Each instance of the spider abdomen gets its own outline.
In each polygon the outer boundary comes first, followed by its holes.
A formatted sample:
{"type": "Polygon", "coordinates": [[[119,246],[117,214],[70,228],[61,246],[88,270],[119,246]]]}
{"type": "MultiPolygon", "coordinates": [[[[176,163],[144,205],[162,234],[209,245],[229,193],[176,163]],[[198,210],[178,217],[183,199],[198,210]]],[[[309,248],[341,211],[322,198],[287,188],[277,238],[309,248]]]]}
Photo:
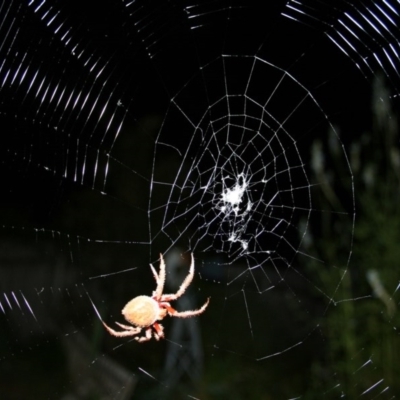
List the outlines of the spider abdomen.
{"type": "Polygon", "coordinates": [[[152,325],[158,319],[159,313],[159,306],[156,300],[148,296],[142,295],[143,296],[138,296],[133,299],[126,304],[122,311],[124,318],[130,323],[137,326],[142,327],[146,327],[152,325]]]}

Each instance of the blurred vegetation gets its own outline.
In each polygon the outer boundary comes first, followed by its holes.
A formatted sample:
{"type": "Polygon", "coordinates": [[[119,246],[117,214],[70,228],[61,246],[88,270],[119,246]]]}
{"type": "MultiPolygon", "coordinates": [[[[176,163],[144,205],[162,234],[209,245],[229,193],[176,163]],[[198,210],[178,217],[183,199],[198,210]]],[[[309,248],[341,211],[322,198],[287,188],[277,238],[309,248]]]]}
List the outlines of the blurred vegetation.
{"type": "Polygon", "coordinates": [[[324,183],[321,196],[313,207],[328,211],[321,213],[321,221],[317,229],[322,235],[310,234],[308,241],[316,250],[315,256],[325,261],[324,265],[313,261],[307,265],[308,270],[320,283],[322,291],[330,296],[320,327],[322,335],[327,338],[323,358],[313,364],[313,375],[306,399],[320,398],[322,392],[328,398],[337,398],[341,393],[351,400],[365,393],[366,398],[374,398],[380,393],[384,393],[378,398],[390,398],[395,393],[400,393],[400,338],[398,330],[400,320],[396,305],[399,301],[398,297],[400,248],[400,216],[399,211],[400,179],[400,163],[398,121],[393,109],[390,95],[382,77],[377,77],[373,85],[372,96],[372,129],[350,144],[349,162],[354,176],[354,186],[356,198],[356,214],[353,249],[350,261],[345,258],[348,254],[344,247],[352,242],[351,232],[344,228],[344,220],[352,217],[353,209],[352,194],[348,192],[349,183],[340,180],[343,176],[343,162],[339,166],[336,147],[332,145],[333,141],[315,141],[312,148],[314,181],[324,183]],[[326,155],[325,160],[321,160],[321,154],[326,155]],[[385,390],[388,386],[387,397],[385,390]]]}

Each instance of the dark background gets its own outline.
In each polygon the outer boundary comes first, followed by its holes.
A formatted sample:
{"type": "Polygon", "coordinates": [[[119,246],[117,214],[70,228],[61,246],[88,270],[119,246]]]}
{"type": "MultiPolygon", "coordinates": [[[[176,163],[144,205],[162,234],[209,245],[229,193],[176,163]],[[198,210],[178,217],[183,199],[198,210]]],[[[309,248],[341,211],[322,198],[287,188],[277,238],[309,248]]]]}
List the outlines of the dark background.
{"type": "MultiPolygon", "coordinates": [[[[380,35],[366,21],[380,6],[396,22],[396,14],[381,2],[309,2],[303,6],[278,0],[267,6],[258,2],[212,1],[189,3],[182,1],[90,2],[54,1],[42,3],[3,2],[0,11],[0,127],[0,173],[2,192],[0,202],[1,310],[0,392],[5,399],[182,398],[221,399],[340,398],[394,398],[398,393],[398,265],[398,138],[397,121],[399,78],[395,65],[375,60],[400,38],[397,26],[381,15],[380,35]],[[147,263],[158,265],[158,254],[175,251],[182,255],[180,278],[185,276],[190,250],[196,255],[196,276],[188,295],[190,308],[196,308],[210,295],[210,307],[175,345],[171,340],[140,344],[107,336],[93,306],[106,322],[121,321],[120,310],[128,300],[139,294],[150,294],[155,286],[147,263]],[[214,171],[218,178],[233,171],[239,172],[249,164],[259,184],[263,178],[256,169],[277,177],[271,186],[254,185],[253,192],[262,191],[265,201],[277,190],[290,189],[287,199],[283,193],[273,212],[260,200],[249,229],[265,231],[256,241],[251,235],[249,254],[228,240],[232,219],[225,225],[216,218],[214,193],[201,191],[214,171]],[[243,139],[243,129],[217,132],[219,119],[229,121],[252,129],[250,116],[270,127],[243,139]],[[272,131],[279,139],[267,152],[260,149],[272,131]],[[350,15],[363,27],[354,35],[342,27],[356,28],[345,15],[350,15]],[[272,229],[278,219],[291,222],[275,236],[272,229]],[[272,97],[264,114],[249,98],[262,104],[272,97]],[[245,153],[235,149],[247,142],[253,143],[245,153]],[[323,158],[323,167],[313,164],[313,156],[323,158]],[[234,107],[247,116],[234,119],[234,107]],[[206,146],[199,138],[215,137],[206,146]],[[378,278],[368,279],[370,271],[378,271],[378,278]],[[341,43],[339,32],[348,40],[341,43]]],[[[172,338],[174,323],[165,319],[166,339],[172,338]]]]}

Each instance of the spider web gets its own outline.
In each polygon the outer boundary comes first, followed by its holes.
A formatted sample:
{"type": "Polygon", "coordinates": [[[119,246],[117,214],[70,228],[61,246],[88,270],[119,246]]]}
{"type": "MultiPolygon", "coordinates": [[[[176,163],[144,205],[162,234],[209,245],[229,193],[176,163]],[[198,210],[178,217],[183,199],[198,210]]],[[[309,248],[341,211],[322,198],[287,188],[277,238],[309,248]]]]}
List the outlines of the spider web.
{"type": "MultiPolygon", "coordinates": [[[[392,369],[380,368],[362,338],[343,347],[354,355],[347,374],[327,356],[326,346],[332,341],[328,321],[334,309],[354,310],[339,321],[346,325],[362,319],[362,307],[372,299],[372,292],[348,291],[356,216],[354,161],[348,154],[354,140],[370,127],[370,84],[382,73],[393,94],[382,102],[397,104],[399,89],[399,7],[395,1],[335,2],[273,2],[267,14],[257,3],[228,1],[192,2],[131,1],[89,2],[33,1],[0,3],[0,85],[2,208],[2,256],[0,308],[4,338],[1,356],[5,391],[12,398],[24,398],[28,392],[10,371],[24,372],[40,359],[45,361],[27,384],[41,398],[87,398],[95,393],[103,398],[164,398],[169,394],[183,398],[260,398],[260,393],[273,398],[396,398],[392,369]],[[185,296],[176,303],[181,310],[196,309],[210,296],[210,305],[201,317],[180,323],[165,319],[166,341],[138,344],[134,340],[107,337],[100,321],[122,321],[120,311],[127,301],[140,294],[151,294],[155,284],[148,263],[158,267],[160,252],[166,255],[168,292],[178,286],[185,276],[191,251],[195,255],[196,277],[185,296]],[[325,236],[337,242],[337,252],[320,249],[325,236]],[[187,372],[187,378],[167,373],[174,369],[187,372]],[[240,388],[230,382],[243,382],[240,388]]],[[[369,278],[378,299],[385,290],[375,274],[369,278]]],[[[390,288],[388,304],[395,305],[399,284],[390,288]]],[[[385,322],[394,337],[398,337],[394,318],[385,322]]]]}

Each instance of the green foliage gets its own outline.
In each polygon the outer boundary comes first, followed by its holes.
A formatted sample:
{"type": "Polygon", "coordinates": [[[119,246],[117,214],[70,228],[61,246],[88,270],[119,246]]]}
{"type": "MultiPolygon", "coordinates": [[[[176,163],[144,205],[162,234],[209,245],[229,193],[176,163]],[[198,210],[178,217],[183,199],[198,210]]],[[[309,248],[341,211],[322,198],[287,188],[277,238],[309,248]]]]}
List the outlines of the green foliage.
{"type": "MultiPolygon", "coordinates": [[[[350,242],[349,232],[345,230],[342,218],[332,213],[325,213],[317,230],[324,233],[312,242],[318,250],[317,257],[326,261],[324,267],[315,262],[308,263],[307,269],[321,284],[321,292],[328,294],[330,301],[326,306],[325,316],[321,320],[321,329],[327,338],[324,357],[314,364],[314,379],[307,398],[314,399],[312,393],[320,392],[316,389],[332,387],[332,391],[325,392],[327,398],[336,398],[336,394],[343,393],[350,399],[358,397],[382,379],[384,383],[375,391],[375,396],[389,385],[388,398],[395,393],[400,393],[400,382],[396,377],[400,376],[400,336],[396,330],[400,324],[399,310],[395,307],[399,300],[397,288],[399,283],[400,237],[399,179],[400,175],[400,158],[398,144],[398,124],[391,106],[391,100],[382,78],[377,78],[373,85],[372,98],[372,130],[351,144],[350,161],[354,177],[357,216],[355,225],[353,253],[349,263],[343,255],[343,245],[350,242]]],[[[314,163],[313,170],[316,181],[326,183],[319,200],[321,209],[343,212],[347,219],[351,213],[351,203],[340,183],[340,166],[335,163],[335,149],[326,144],[330,162],[325,165],[314,163]]],[[[317,142],[312,151],[322,151],[322,144],[317,142]]]]}

